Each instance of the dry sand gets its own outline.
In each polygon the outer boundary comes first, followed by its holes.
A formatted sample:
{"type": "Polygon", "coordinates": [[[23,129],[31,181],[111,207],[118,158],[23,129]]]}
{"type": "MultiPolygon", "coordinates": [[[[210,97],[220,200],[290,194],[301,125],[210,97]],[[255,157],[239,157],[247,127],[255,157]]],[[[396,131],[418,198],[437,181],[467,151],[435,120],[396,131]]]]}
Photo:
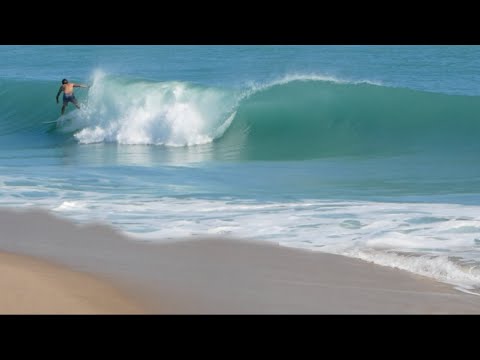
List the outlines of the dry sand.
{"type": "MultiPolygon", "coordinates": [[[[88,306],[84,312],[128,312],[129,301],[123,302],[114,289],[120,289],[138,305],[134,308],[157,314],[360,314],[442,314],[480,313],[480,297],[460,292],[448,285],[403,271],[375,265],[346,257],[224,238],[157,243],[129,239],[102,225],[78,226],[40,211],[19,212],[0,210],[0,250],[39,258],[69,267],[72,271],[92,274],[103,282],[96,283],[103,293],[101,301],[94,296],[98,290],[91,291],[89,301],[83,301],[85,286],[73,281],[51,281],[60,277],[52,274],[62,270],[51,268],[48,273],[44,273],[17,257],[0,257],[1,269],[5,266],[11,274],[0,279],[0,297],[5,297],[5,289],[18,289],[6,301],[14,312],[30,312],[16,305],[30,306],[27,296],[22,295],[27,284],[18,277],[25,270],[30,276],[42,278],[41,283],[31,280],[29,289],[32,299],[41,294],[53,300],[54,293],[44,289],[53,285],[64,297],[64,304],[49,308],[57,313],[70,312],[69,304],[88,306]],[[105,280],[115,288],[106,288],[105,280]]],[[[5,312],[5,300],[0,300],[0,313],[5,312]]]]}
{"type": "Polygon", "coordinates": [[[88,275],[80,273],[36,259],[0,252],[0,314],[135,314],[142,313],[141,307],[130,300],[123,294],[109,284],[88,275]]]}

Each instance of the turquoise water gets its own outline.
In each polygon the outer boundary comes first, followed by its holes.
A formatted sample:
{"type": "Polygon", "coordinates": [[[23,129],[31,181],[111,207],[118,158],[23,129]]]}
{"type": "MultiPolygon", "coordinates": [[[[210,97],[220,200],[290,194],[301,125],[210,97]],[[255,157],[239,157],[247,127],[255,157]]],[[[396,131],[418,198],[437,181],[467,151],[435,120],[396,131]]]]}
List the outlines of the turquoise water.
{"type": "Polygon", "coordinates": [[[480,46],[0,46],[0,206],[41,207],[79,222],[104,221],[129,234],[154,241],[217,234],[275,242],[282,245],[343,254],[419,273],[475,291],[480,287],[480,169],[478,161],[480,150],[480,46]],[[62,78],[91,85],[90,89],[75,90],[82,107],[78,111],[70,104],[64,117],[54,99],[62,78]]]}

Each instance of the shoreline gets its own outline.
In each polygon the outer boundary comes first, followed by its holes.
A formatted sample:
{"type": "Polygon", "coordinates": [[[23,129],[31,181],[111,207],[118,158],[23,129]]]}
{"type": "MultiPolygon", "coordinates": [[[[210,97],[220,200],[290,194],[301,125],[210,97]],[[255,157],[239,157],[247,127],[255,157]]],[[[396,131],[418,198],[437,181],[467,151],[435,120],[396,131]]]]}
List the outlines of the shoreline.
{"type": "MultiPolygon", "coordinates": [[[[154,314],[447,314],[480,313],[480,297],[462,292],[447,284],[402,270],[385,267],[343,256],[289,248],[271,244],[227,238],[200,238],[158,243],[128,238],[105,224],[78,225],[40,210],[19,211],[0,208],[0,273],[6,258],[13,256],[11,274],[6,277],[15,287],[19,284],[15,276],[26,269],[35,270],[31,275],[38,276],[38,268],[29,267],[24,261],[39,262],[48,267],[59,265],[58,271],[69,271],[78,276],[84,276],[111,291],[109,300],[118,301],[122,298],[139,312],[154,314]]],[[[78,294],[81,285],[60,283],[74,286],[64,291],[78,294]]],[[[34,291],[47,293],[48,281],[34,291]]],[[[0,294],[5,294],[4,285],[0,277],[0,294]]],[[[106,311],[113,312],[114,305],[107,305],[106,311]]],[[[0,314],[5,312],[0,297],[0,314]]]]}

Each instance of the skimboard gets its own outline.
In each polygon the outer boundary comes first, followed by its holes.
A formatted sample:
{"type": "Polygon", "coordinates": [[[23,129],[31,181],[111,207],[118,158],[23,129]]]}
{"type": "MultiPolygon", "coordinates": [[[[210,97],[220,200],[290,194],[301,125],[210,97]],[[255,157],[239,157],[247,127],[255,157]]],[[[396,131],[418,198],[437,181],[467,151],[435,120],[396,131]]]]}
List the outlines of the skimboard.
{"type": "Polygon", "coordinates": [[[67,117],[67,115],[62,115],[64,116],[61,116],[57,119],[55,120],[42,122],[45,124],[61,124],[67,121],[72,119],[71,117],[67,117]]]}

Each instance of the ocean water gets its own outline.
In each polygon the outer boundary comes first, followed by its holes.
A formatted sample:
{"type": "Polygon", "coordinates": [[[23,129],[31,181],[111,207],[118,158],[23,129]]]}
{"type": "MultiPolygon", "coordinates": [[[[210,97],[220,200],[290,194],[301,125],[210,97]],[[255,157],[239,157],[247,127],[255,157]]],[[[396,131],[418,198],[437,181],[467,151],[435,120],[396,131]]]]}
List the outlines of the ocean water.
{"type": "Polygon", "coordinates": [[[480,47],[476,46],[0,46],[0,206],[17,208],[40,207],[78,222],[103,221],[136,238],[158,241],[218,235],[278,243],[282,245],[351,256],[387,266],[396,267],[454,284],[463,290],[480,294],[480,47]],[[64,117],[54,99],[62,78],[91,85],[90,89],[75,89],[82,109],[78,110],[70,104],[64,117]]]}

